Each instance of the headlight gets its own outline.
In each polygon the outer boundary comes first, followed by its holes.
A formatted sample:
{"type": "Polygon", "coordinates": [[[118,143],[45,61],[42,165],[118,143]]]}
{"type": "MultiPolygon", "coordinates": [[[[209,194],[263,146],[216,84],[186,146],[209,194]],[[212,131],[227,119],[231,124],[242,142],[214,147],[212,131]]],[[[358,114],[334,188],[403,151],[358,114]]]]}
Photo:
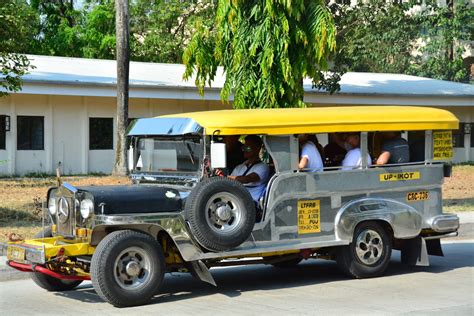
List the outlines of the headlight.
{"type": "Polygon", "coordinates": [[[80,204],[80,208],[81,216],[85,219],[87,218],[93,213],[94,209],[93,201],[89,199],[83,199],[80,204]]]}
{"type": "Polygon", "coordinates": [[[57,210],[56,201],[55,195],[53,191],[52,191],[49,197],[48,204],[48,208],[51,215],[55,215],[57,210]]]}

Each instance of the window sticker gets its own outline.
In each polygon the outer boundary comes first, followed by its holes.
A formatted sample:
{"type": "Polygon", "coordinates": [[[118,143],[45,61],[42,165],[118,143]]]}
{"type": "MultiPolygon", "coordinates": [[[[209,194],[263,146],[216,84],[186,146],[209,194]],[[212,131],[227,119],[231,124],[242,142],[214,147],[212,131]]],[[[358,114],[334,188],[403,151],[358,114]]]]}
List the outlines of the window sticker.
{"type": "Polygon", "coordinates": [[[433,132],[433,160],[445,160],[453,158],[453,146],[452,131],[443,131],[441,132],[433,132]]]}
{"type": "Polygon", "coordinates": [[[298,203],[298,234],[318,233],[321,231],[320,222],[320,200],[299,200],[298,203]]]}
{"type": "Polygon", "coordinates": [[[379,176],[380,182],[391,181],[402,181],[415,180],[419,180],[420,178],[420,172],[416,171],[414,172],[410,172],[392,173],[388,173],[380,174],[379,176]]]}

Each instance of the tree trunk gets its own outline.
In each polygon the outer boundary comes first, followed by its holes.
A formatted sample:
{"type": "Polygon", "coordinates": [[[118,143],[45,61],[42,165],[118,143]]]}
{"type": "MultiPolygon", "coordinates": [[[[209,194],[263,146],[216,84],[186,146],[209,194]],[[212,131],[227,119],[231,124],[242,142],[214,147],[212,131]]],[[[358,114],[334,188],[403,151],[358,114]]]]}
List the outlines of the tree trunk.
{"type": "Polygon", "coordinates": [[[115,0],[116,18],[116,41],[117,75],[117,118],[115,158],[115,165],[112,174],[122,176],[126,175],[128,170],[127,165],[127,157],[126,138],[125,134],[127,126],[128,116],[129,81],[129,17],[128,0],[115,0]]]}

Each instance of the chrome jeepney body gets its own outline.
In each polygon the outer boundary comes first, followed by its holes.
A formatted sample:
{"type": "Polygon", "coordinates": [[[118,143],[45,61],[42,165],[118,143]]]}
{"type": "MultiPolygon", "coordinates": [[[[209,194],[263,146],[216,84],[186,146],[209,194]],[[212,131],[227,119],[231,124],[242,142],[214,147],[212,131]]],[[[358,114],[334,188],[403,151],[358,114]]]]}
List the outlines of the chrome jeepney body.
{"type": "MultiPolygon", "coordinates": [[[[185,268],[203,281],[214,283],[208,269],[229,260],[236,265],[241,258],[254,257],[284,259],[296,254],[300,258],[334,258],[335,250],[353,244],[356,229],[363,223],[376,223],[386,231],[394,248],[402,250],[402,260],[408,264],[428,265],[428,255],[442,255],[439,239],[457,234],[459,220],[457,216],[442,213],[442,184],[449,171],[445,163],[449,161],[449,152],[434,153],[437,145],[433,140],[441,132],[457,128],[458,122],[449,112],[431,109],[403,107],[387,107],[379,113],[370,107],[351,108],[267,110],[271,124],[245,118],[246,111],[217,111],[205,113],[194,113],[136,120],[127,131],[132,145],[129,155],[134,185],[129,188],[79,188],[65,184],[48,192],[49,203],[53,199],[56,212],[45,210],[53,225],[52,236],[1,246],[0,250],[8,252],[10,265],[19,269],[38,271],[36,264],[43,265],[41,269],[56,269],[55,265],[48,265],[59,257],[73,259],[68,268],[62,260],[60,270],[54,272],[53,277],[63,276],[90,279],[91,258],[104,239],[112,233],[127,230],[141,232],[159,240],[165,254],[167,271],[181,271],[185,268]],[[261,134],[265,150],[274,164],[274,173],[268,182],[264,196],[258,202],[261,214],[247,239],[236,247],[220,251],[211,250],[203,246],[192,232],[184,207],[190,195],[201,182],[212,177],[210,145],[216,135],[261,134]],[[299,149],[296,134],[307,133],[336,132],[360,132],[362,164],[358,169],[346,170],[336,167],[325,168],[324,172],[310,172],[298,169],[299,149]],[[370,166],[367,160],[369,132],[394,130],[397,129],[424,131],[424,161],[393,165],[370,166]],[[153,171],[155,142],[139,143],[152,138],[157,142],[164,140],[173,140],[182,147],[183,153],[191,162],[177,159],[176,164],[185,165],[186,172],[165,168],[158,172],[153,171]],[[84,200],[91,200],[90,212],[82,212],[84,200]],[[400,117],[402,110],[412,116],[404,122],[400,117]],[[370,117],[358,120],[353,117],[361,112],[370,117]],[[333,123],[336,115],[340,116],[338,123],[333,123]],[[135,202],[128,204],[127,195],[135,202]],[[190,146],[186,141],[190,139],[194,142],[190,146]],[[140,191],[140,198],[133,194],[140,191]]],[[[449,151],[449,142],[442,145],[449,151]]]]}

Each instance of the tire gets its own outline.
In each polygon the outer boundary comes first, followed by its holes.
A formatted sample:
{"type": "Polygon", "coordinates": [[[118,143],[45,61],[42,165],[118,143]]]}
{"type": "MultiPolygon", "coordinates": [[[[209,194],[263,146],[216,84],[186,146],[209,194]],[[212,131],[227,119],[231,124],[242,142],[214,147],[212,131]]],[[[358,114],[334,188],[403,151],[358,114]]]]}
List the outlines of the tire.
{"type": "Polygon", "coordinates": [[[355,278],[368,278],[380,276],[384,273],[390,261],[392,249],[392,240],[391,236],[383,226],[376,222],[363,222],[356,227],[352,243],[347,246],[339,247],[336,251],[336,260],[340,268],[348,275],[355,278]]]}
{"type": "Polygon", "coordinates": [[[146,304],[156,294],[160,287],[164,278],[165,266],[165,261],[162,249],[156,239],[145,233],[129,230],[122,230],[113,232],[106,236],[98,245],[92,257],[91,266],[91,278],[93,286],[98,295],[104,300],[117,307],[126,307],[146,304]]]}
{"type": "Polygon", "coordinates": [[[185,209],[185,216],[189,223],[192,234],[199,244],[205,248],[212,251],[225,251],[236,247],[243,243],[250,235],[256,222],[256,213],[255,204],[248,190],[241,184],[237,181],[221,177],[212,177],[198,183],[189,196],[186,202],[185,209]]]}
{"type": "Polygon", "coordinates": [[[263,260],[265,264],[269,264],[277,268],[291,268],[296,266],[304,259],[300,257],[293,257],[286,259],[282,256],[272,256],[270,257],[264,257],[263,260]]]}
{"type": "MultiPolygon", "coordinates": [[[[72,280],[61,280],[39,272],[32,272],[30,275],[33,282],[42,288],[48,291],[54,292],[59,291],[69,291],[74,289],[83,282],[79,280],[78,281],[72,280]]],[[[34,238],[43,238],[52,237],[52,233],[51,228],[47,228],[34,236],[34,238]]]]}

